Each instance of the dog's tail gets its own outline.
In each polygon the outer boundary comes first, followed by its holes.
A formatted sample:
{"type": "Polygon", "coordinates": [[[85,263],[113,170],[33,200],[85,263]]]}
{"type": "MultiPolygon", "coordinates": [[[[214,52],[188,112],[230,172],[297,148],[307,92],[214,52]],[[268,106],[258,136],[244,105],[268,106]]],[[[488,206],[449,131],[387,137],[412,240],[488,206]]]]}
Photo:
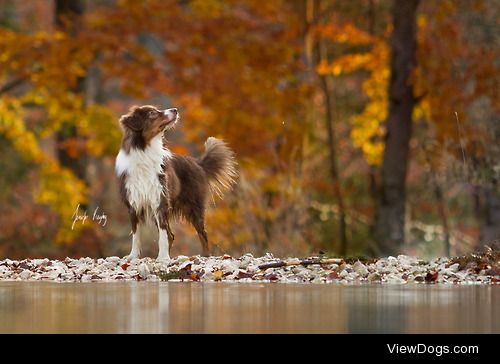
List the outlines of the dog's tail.
{"type": "Polygon", "coordinates": [[[205,143],[205,151],[199,159],[198,162],[207,175],[211,192],[216,194],[220,197],[222,197],[223,190],[229,190],[235,182],[238,174],[236,169],[237,165],[234,152],[229,148],[225,142],[213,137],[209,137],[205,143]]]}

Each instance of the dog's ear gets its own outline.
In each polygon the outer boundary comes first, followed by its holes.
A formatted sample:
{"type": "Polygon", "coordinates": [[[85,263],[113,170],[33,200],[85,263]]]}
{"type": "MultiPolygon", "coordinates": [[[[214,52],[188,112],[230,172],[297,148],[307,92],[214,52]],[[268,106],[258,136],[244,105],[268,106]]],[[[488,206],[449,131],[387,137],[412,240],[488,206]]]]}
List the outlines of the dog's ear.
{"type": "Polygon", "coordinates": [[[138,132],[142,130],[142,121],[140,116],[135,113],[135,109],[129,113],[120,117],[120,123],[123,127],[128,128],[134,131],[138,132]]]}

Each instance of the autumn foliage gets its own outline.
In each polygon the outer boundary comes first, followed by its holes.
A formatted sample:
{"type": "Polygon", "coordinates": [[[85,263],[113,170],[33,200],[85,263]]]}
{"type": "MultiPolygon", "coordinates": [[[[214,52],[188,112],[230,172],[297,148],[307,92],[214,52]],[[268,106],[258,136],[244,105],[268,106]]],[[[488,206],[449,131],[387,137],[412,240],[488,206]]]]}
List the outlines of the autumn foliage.
{"type": "MultiPolygon", "coordinates": [[[[376,207],[378,176],[384,148],[390,70],[391,1],[349,2],[302,0],[287,1],[213,0],[83,1],[83,12],[56,14],[56,1],[0,1],[0,141],[2,176],[0,180],[0,255],[52,254],[121,255],[128,248],[128,223],[120,205],[114,179],[113,163],[120,144],[121,132],[117,120],[133,104],[149,103],[181,108],[182,121],[168,142],[175,153],[198,155],[207,136],[223,137],[237,153],[241,172],[236,190],[208,212],[208,230],[216,252],[242,252],[292,254],[325,251],[335,254],[339,250],[338,202],[332,186],[337,183],[345,200],[349,254],[373,254],[371,233],[376,207]],[[326,111],[318,78],[327,76],[333,86],[336,156],[340,173],[337,182],[329,175],[326,130],[322,121],[326,111]],[[108,214],[109,225],[103,227],[91,221],[73,226],[72,216],[80,203],[91,216],[97,206],[108,214]],[[61,161],[61,153],[80,163],[78,169],[61,161]],[[319,62],[314,62],[315,45],[321,44],[323,55],[319,62]],[[316,5],[316,15],[309,12],[316,5]]],[[[481,198],[487,191],[498,191],[499,166],[497,161],[499,128],[492,121],[499,111],[497,47],[492,46],[488,30],[495,22],[491,2],[444,0],[422,4],[417,17],[418,65],[410,81],[418,98],[413,114],[414,133],[411,142],[410,191],[408,215],[408,251],[441,254],[443,238],[443,216],[435,208],[435,184],[445,192],[442,198],[455,252],[471,250],[481,239],[483,218],[479,211],[490,208],[481,198]],[[479,26],[475,21],[485,15],[486,22],[479,26]]],[[[177,253],[197,253],[197,244],[190,244],[194,233],[179,225],[177,253]]]]}

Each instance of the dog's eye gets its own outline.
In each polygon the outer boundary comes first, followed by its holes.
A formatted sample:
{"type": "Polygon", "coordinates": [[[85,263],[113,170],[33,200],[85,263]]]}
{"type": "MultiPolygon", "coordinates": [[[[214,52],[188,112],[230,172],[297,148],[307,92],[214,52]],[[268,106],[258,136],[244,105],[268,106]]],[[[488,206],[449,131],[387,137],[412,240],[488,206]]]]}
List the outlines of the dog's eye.
{"type": "Polygon", "coordinates": [[[150,111],[148,114],[149,119],[150,118],[154,118],[157,117],[158,113],[159,112],[152,110],[154,111],[150,111]]]}

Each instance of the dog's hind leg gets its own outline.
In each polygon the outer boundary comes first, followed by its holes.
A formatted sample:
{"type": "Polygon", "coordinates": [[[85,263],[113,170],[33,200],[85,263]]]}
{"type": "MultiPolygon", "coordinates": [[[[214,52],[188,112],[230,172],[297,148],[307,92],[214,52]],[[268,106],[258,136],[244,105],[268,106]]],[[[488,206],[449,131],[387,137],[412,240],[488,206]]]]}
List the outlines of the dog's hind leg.
{"type": "Polygon", "coordinates": [[[172,230],[167,217],[166,222],[166,230],[169,242],[168,251],[170,256],[171,253],[171,250],[174,242],[175,236],[172,231],[172,230]]]}
{"type": "Polygon", "coordinates": [[[196,214],[198,215],[194,215],[191,221],[197,232],[200,242],[202,246],[202,252],[203,256],[209,256],[210,254],[209,248],[208,237],[207,233],[205,229],[204,218],[203,214],[196,214]]]}
{"type": "Polygon", "coordinates": [[[159,250],[157,260],[160,261],[170,261],[170,254],[173,242],[174,236],[171,230],[168,220],[168,209],[165,205],[161,205],[157,213],[157,217],[155,221],[159,232],[159,236],[158,240],[159,250]]]}
{"type": "Polygon", "coordinates": [[[168,234],[166,230],[167,229],[160,228],[159,231],[159,238],[158,242],[159,246],[159,250],[157,260],[160,261],[168,261],[170,260],[170,256],[169,251],[170,253],[168,234]]]}

